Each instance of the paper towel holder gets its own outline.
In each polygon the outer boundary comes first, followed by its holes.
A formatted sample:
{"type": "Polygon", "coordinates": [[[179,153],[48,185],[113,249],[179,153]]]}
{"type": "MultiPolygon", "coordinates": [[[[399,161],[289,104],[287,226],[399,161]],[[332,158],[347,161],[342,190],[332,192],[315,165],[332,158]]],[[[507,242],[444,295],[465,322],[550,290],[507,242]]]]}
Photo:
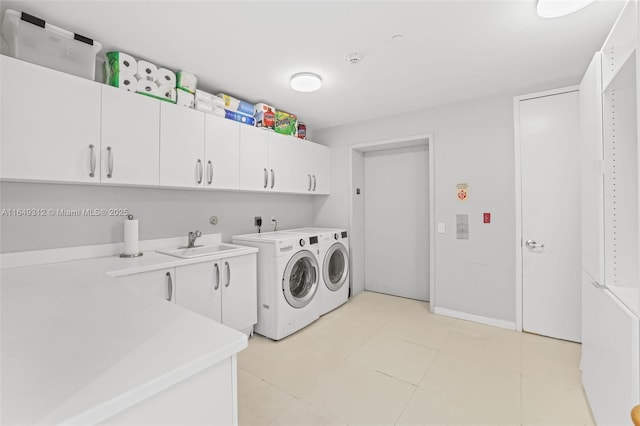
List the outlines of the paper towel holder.
{"type": "MultiPolygon", "coordinates": [[[[143,253],[141,252],[136,253],[138,254],[133,254],[121,253],[119,256],[119,257],[124,258],[133,258],[143,256],[143,253]]],[[[131,214],[130,213],[127,217],[128,220],[133,220],[134,216],[131,214]]]]}

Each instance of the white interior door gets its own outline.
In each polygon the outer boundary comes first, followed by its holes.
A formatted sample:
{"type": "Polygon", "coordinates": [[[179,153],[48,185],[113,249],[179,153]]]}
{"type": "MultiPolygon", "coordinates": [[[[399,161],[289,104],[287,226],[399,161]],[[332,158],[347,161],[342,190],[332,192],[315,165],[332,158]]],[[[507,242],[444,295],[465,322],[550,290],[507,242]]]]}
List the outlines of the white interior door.
{"type": "Polygon", "coordinates": [[[523,330],[547,336],[574,341],[580,341],[581,225],[580,200],[579,115],[579,99],[577,91],[525,100],[519,102],[520,119],[522,227],[522,322],[523,330]]]}
{"type": "Polygon", "coordinates": [[[378,292],[421,300],[429,301],[429,218],[428,149],[426,145],[414,147],[368,152],[364,153],[365,262],[365,289],[378,292]]]}

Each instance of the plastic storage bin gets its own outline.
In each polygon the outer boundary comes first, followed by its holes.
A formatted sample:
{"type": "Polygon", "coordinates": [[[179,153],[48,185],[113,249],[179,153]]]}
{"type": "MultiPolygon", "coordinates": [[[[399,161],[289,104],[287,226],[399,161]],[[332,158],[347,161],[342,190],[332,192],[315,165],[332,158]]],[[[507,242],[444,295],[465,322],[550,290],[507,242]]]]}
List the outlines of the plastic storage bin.
{"type": "Polygon", "coordinates": [[[100,43],[81,35],[70,32],[47,23],[43,20],[23,12],[21,13],[7,9],[3,20],[2,35],[8,46],[7,54],[12,57],[89,79],[94,80],[95,74],[96,55],[102,48],[100,43]]]}

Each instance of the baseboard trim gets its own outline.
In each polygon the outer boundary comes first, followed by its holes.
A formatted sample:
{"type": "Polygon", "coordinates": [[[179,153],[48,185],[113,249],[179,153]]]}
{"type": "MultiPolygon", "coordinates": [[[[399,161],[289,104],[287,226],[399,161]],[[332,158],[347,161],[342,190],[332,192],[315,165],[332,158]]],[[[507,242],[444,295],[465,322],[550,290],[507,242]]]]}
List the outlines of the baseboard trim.
{"type": "Polygon", "coordinates": [[[516,323],[511,321],[507,321],[493,318],[476,315],[457,311],[439,307],[434,307],[434,313],[455,318],[474,322],[497,327],[512,330],[516,330],[516,323]]]}

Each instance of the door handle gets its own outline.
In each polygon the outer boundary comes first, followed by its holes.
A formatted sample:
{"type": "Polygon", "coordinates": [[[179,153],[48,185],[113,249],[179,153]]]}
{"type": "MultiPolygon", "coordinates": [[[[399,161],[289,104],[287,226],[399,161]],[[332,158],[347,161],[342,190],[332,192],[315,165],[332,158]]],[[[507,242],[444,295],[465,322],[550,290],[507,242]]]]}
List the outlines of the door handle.
{"type": "Polygon", "coordinates": [[[220,286],[220,271],[218,263],[217,263],[214,264],[216,277],[216,283],[214,289],[214,290],[218,290],[220,286]]]}
{"type": "Polygon", "coordinates": [[[313,190],[312,189],[312,179],[310,173],[308,176],[309,182],[308,192],[309,191],[313,190]]]}
{"type": "Polygon", "coordinates": [[[270,188],[273,189],[275,184],[275,173],[274,169],[270,169],[271,171],[271,183],[270,188]]]}
{"type": "Polygon", "coordinates": [[[167,301],[172,301],[173,291],[173,285],[172,278],[170,272],[167,272],[166,275],[167,279],[168,293],[167,301]]]}
{"type": "Polygon", "coordinates": [[[524,243],[526,247],[531,249],[538,248],[543,248],[544,246],[544,244],[539,244],[534,240],[528,240],[524,243]]]}
{"type": "Polygon", "coordinates": [[[317,191],[316,190],[316,176],[314,173],[313,178],[313,192],[317,191]]]}
{"type": "Polygon", "coordinates": [[[93,144],[89,144],[90,154],[90,172],[89,176],[94,178],[95,174],[96,162],[96,158],[93,144]]]}
{"type": "Polygon", "coordinates": [[[264,188],[266,189],[268,185],[268,172],[266,168],[264,168],[264,188]]]}
{"type": "Polygon", "coordinates": [[[108,146],[107,148],[108,154],[108,167],[107,178],[112,178],[113,166],[113,152],[112,147],[108,146]]]}
{"type": "Polygon", "coordinates": [[[212,162],[213,161],[209,160],[207,165],[207,169],[208,179],[207,181],[208,185],[211,185],[213,180],[213,169],[212,162]]]}
{"type": "Polygon", "coordinates": [[[225,284],[225,287],[229,287],[231,278],[230,270],[230,266],[228,262],[226,261],[225,260],[225,264],[226,270],[227,280],[225,284]]]}
{"type": "Polygon", "coordinates": [[[197,184],[201,184],[202,183],[203,175],[202,163],[201,159],[198,159],[197,162],[196,167],[196,171],[197,175],[196,180],[197,184]]]}

